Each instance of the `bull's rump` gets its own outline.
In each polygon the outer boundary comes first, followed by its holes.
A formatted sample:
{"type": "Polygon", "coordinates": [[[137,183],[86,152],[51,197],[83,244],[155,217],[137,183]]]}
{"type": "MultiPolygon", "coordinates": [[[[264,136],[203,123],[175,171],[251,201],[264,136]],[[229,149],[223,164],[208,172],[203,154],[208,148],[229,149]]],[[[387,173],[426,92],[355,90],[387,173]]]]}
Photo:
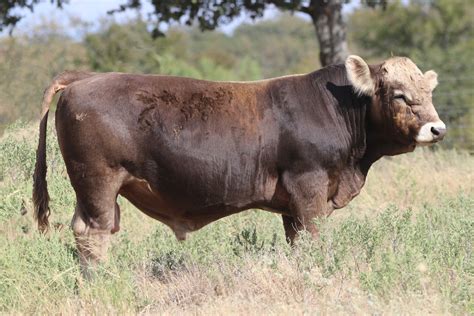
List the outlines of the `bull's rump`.
{"type": "Polygon", "coordinates": [[[71,178],[78,178],[71,162],[83,164],[85,169],[93,170],[106,166],[116,169],[123,169],[130,174],[131,183],[137,179],[145,180],[153,192],[160,195],[161,204],[173,208],[178,212],[197,215],[213,208],[244,208],[248,205],[271,199],[276,182],[276,127],[271,108],[265,108],[267,95],[266,82],[252,83],[221,83],[174,77],[119,74],[103,74],[71,84],[63,93],[57,111],[57,126],[60,145],[71,178]]]}

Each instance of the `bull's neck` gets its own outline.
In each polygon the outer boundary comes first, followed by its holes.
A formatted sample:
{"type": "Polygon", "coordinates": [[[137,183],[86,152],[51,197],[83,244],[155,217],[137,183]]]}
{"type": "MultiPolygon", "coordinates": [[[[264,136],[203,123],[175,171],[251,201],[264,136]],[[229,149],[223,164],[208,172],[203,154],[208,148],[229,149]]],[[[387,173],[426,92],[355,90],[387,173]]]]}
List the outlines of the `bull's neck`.
{"type": "Polygon", "coordinates": [[[408,151],[404,145],[394,143],[391,138],[387,133],[383,124],[376,124],[371,121],[371,111],[373,111],[373,105],[376,100],[366,96],[360,96],[355,93],[351,84],[348,79],[344,65],[334,65],[314,72],[309,75],[313,89],[319,93],[314,102],[318,103],[317,106],[322,106],[326,108],[327,112],[331,114],[333,120],[339,122],[339,128],[344,135],[343,137],[351,149],[350,157],[352,165],[358,169],[365,177],[374,162],[386,155],[393,155],[408,151]]]}
{"type": "MultiPolygon", "coordinates": [[[[357,95],[348,79],[344,65],[336,65],[327,67],[304,76],[298,77],[297,81],[292,84],[307,88],[295,88],[295,91],[301,91],[296,97],[300,105],[304,105],[306,110],[317,107],[318,120],[324,119],[331,124],[337,125],[338,135],[331,135],[348,144],[346,148],[350,148],[350,164],[358,169],[365,177],[373,163],[386,155],[396,155],[413,150],[413,148],[407,148],[406,144],[399,144],[393,141],[393,135],[388,135],[385,124],[376,124],[371,121],[371,111],[376,101],[369,97],[357,95]]],[[[282,98],[287,102],[288,95],[281,91],[282,98]]],[[[290,113],[292,109],[287,109],[290,113]]]]}
{"type": "Polygon", "coordinates": [[[367,137],[366,124],[368,108],[371,102],[370,98],[364,96],[360,96],[353,92],[353,88],[348,79],[344,65],[334,65],[322,69],[312,73],[309,75],[312,85],[313,91],[317,91],[314,100],[314,106],[323,107],[327,113],[326,118],[338,126],[339,133],[338,137],[347,144],[351,151],[350,156],[353,164],[357,164],[364,157],[367,146],[366,139],[367,137]]]}

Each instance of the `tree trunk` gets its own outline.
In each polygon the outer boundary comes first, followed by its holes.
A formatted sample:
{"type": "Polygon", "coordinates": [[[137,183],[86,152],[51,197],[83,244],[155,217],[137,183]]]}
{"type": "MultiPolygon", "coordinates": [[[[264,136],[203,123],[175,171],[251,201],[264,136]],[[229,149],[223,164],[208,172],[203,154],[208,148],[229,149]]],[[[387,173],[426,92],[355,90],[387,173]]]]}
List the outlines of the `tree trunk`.
{"type": "Polygon", "coordinates": [[[342,7],[345,0],[312,0],[308,13],[310,14],[315,28],[320,49],[320,62],[323,67],[329,65],[343,63],[348,55],[346,36],[346,25],[342,13],[342,7]]]}

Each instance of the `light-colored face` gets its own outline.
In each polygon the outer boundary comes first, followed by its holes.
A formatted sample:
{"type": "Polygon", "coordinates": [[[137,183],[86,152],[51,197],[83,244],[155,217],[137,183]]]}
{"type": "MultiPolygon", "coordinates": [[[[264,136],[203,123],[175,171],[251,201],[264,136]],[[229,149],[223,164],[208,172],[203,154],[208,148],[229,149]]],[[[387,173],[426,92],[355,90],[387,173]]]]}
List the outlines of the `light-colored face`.
{"type": "Polygon", "coordinates": [[[395,57],[387,60],[375,71],[371,72],[367,64],[359,56],[351,56],[345,61],[349,79],[357,92],[374,97],[380,104],[381,116],[386,124],[392,126],[397,133],[404,141],[421,145],[431,144],[441,140],[446,135],[446,126],[440,119],[432,102],[432,92],[437,84],[437,74],[433,71],[427,71],[424,75],[410,59],[402,57],[395,57]]]}

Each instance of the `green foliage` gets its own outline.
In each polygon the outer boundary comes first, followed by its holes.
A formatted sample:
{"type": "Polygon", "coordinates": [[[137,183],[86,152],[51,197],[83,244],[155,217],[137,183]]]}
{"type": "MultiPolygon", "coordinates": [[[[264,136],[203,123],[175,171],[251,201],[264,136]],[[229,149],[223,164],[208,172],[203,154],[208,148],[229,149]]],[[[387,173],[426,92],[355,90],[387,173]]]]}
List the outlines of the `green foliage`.
{"type": "Polygon", "coordinates": [[[304,73],[313,71],[320,68],[319,59],[319,50],[316,42],[314,39],[314,27],[309,23],[303,20],[287,15],[283,15],[275,20],[263,21],[255,25],[243,25],[236,29],[233,36],[233,40],[242,44],[233,46],[234,55],[239,56],[246,52],[254,59],[258,61],[262,68],[264,77],[271,77],[280,76],[285,74],[304,73]]]}
{"type": "Polygon", "coordinates": [[[394,207],[388,209],[379,214],[375,219],[350,217],[334,228],[326,223],[322,223],[323,230],[320,241],[303,239],[298,250],[298,262],[302,271],[310,271],[316,264],[327,277],[340,273],[358,276],[363,287],[368,291],[386,297],[399,290],[421,292],[428,278],[433,286],[440,289],[449,299],[465,308],[472,307],[473,294],[471,290],[473,285],[474,258],[472,252],[472,237],[474,233],[474,219],[471,215],[474,204],[473,197],[460,196],[458,199],[448,200],[439,208],[424,207],[422,211],[415,215],[410,210],[402,211],[394,207]],[[456,286],[452,286],[455,281],[456,286]]]}
{"type": "Polygon", "coordinates": [[[115,71],[120,72],[159,73],[158,51],[153,40],[148,33],[146,25],[143,21],[139,20],[125,25],[121,25],[114,23],[107,23],[100,32],[86,35],[84,41],[84,45],[87,51],[90,67],[94,70],[100,72],[110,72],[115,71]]]}
{"type": "Polygon", "coordinates": [[[0,38],[0,132],[6,125],[21,117],[25,120],[30,120],[39,116],[42,93],[54,76],[66,69],[83,69],[87,59],[84,48],[81,44],[76,43],[65,37],[55,24],[51,23],[33,31],[31,35],[5,38],[0,38]]]}
{"type": "Polygon", "coordinates": [[[236,256],[241,256],[247,253],[251,253],[255,254],[270,251],[274,251],[277,243],[277,236],[278,235],[274,234],[270,242],[266,242],[265,240],[261,240],[258,236],[256,227],[251,228],[253,229],[246,228],[240,232],[236,235],[233,241],[233,251],[236,256]]]}
{"type": "MultiPolygon", "coordinates": [[[[0,204],[0,218],[10,218],[16,216],[22,212],[22,207],[31,207],[31,203],[32,185],[31,181],[36,159],[36,138],[30,135],[37,135],[31,127],[26,127],[25,123],[18,122],[7,129],[6,132],[7,137],[3,137],[0,142],[0,182],[0,196],[2,196],[2,201],[0,204]]],[[[48,130],[47,141],[48,172],[49,190],[55,192],[56,198],[52,202],[51,207],[59,209],[69,206],[69,211],[73,206],[75,199],[66,171],[54,131],[54,123],[48,130]]]]}
{"type": "MultiPolygon", "coordinates": [[[[288,15],[280,15],[277,19],[260,22],[254,25],[244,24],[239,26],[231,36],[218,32],[200,32],[194,29],[188,30],[185,34],[183,31],[175,30],[168,33],[166,38],[158,41],[173,42],[168,47],[174,55],[194,62],[204,56],[225,67],[232,67],[240,71],[238,65],[242,60],[242,55],[257,64],[261,69],[261,77],[269,78],[288,74],[310,72],[320,67],[318,60],[319,51],[314,38],[314,29],[311,24],[299,18],[288,15]]],[[[261,79],[254,76],[244,77],[244,72],[241,80],[248,80],[261,79]]]]}
{"type": "Polygon", "coordinates": [[[219,32],[203,33],[194,29],[174,29],[169,31],[166,38],[151,39],[147,32],[145,22],[136,21],[126,25],[106,24],[99,33],[87,35],[85,41],[91,63],[91,68],[97,71],[121,71],[178,75],[213,80],[256,80],[265,77],[271,77],[300,72],[309,72],[318,68],[318,53],[314,38],[314,31],[311,25],[299,18],[283,15],[276,20],[259,22],[256,26],[244,25],[238,27],[234,34],[229,36],[219,32]]]}
{"type": "Polygon", "coordinates": [[[52,234],[46,238],[38,235],[11,240],[7,238],[4,234],[0,234],[0,251],[2,255],[0,259],[0,310],[26,310],[35,311],[38,302],[52,301],[54,308],[60,308],[60,302],[68,297],[75,289],[76,279],[79,274],[75,252],[70,240],[66,242],[60,239],[60,234],[52,234]],[[29,293],[36,293],[37,300],[28,299],[29,293]]]}

